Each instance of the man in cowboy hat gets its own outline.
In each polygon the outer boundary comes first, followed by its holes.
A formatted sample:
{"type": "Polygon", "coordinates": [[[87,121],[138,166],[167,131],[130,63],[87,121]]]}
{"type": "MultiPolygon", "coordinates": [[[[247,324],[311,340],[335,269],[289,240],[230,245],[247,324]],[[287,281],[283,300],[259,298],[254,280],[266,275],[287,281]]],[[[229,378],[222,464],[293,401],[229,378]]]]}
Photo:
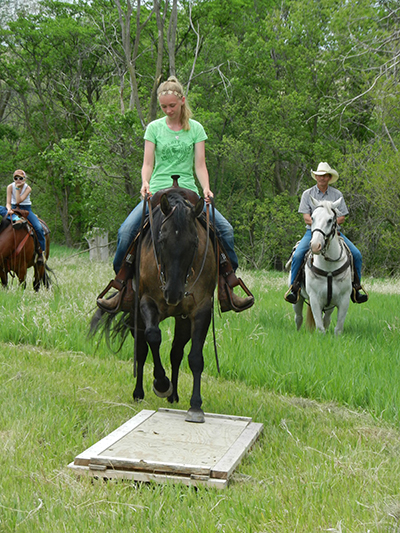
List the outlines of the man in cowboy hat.
{"type": "MultiPolygon", "coordinates": [[[[326,162],[320,162],[316,171],[311,170],[311,174],[317,183],[312,187],[303,192],[299,207],[298,212],[302,214],[306,225],[306,232],[293,253],[291,267],[291,284],[289,289],[285,295],[285,300],[293,304],[297,302],[300,294],[302,265],[305,255],[309,249],[309,245],[311,240],[311,217],[314,207],[310,199],[310,196],[319,201],[329,201],[333,202],[339,199],[341,200],[337,218],[338,228],[340,232],[340,224],[343,223],[348,212],[342,193],[338,190],[330,186],[338,180],[339,176],[337,172],[326,162]]],[[[362,257],[360,252],[351,241],[342,234],[341,235],[353,255],[355,271],[354,275],[353,290],[351,297],[353,302],[358,303],[363,303],[368,300],[368,296],[365,292],[361,293],[362,288],[360,283],[361,277],[362,257]]]]}

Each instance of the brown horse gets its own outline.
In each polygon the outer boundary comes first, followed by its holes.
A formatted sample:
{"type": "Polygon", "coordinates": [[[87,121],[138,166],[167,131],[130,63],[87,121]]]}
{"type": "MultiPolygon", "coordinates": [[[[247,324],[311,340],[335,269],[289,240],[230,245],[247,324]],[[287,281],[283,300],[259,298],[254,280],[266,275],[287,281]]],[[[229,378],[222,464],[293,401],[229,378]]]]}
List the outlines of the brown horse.
{"type": "MultiPolygon", "coordinates": [[[[48,288],[50,284],[50,279],[48,273],[49,269],[46,264],[38,264],[36,260],[35,238],[33,234],[33,230],[27,225],[19,229],[15,229],[5,218],[0,225],[0,277],[2,285],[6,288],[8,281],[8,273],[14,273],[21,283],[25,286],[27,271],[30,267],[34,267],[34,275],[33,286],[35,291],[39,291],[40,284],[48,288]]],[[[50,241],[49,234],[46,235],[46,251],[45,255],[47,260],[49,256],[50,241]]]]}
{"type": "MultiPolygon", "coordinates": [[[[201,375],[204,367],[203,348],[212,316],[214,290],[216,283],[216,262],[214,250],[207,235],[207,231],[198,219],[203,212],[204,200],[200,198],[196,205],[190,204],[178,191],[173,189],[161,196],[159,207],[155,209],[150,231],[144,236],[140,252],[140,267],[137,322],[135,328],[135,310],[133,306],[127,321],[125,313],[117,325],[109,326],[115,320],[115,316],[107,315],[108,330],[119,327],[119,332],[126,335],[127,329],[136,333],[137,378],[133,396],[136,401],[144,398],[143,381],[143,370],[149,347],[152,353],[154,365],[153,391],[160,397],[167,397],[170,403],[179,401],[178,390],[178,375],[186,344],[191,340],[191,347],[188,357],[189,365],[193,375],[193,390],[186,420],[192,422],[204,422],[204,414],[201,408],[201,375]],[[159,323],[169,317],[175,317],[175,330],[170,356],[172,371],[171,382],[167,377],[160,358],[161,333],[159,323]]],[[[93,334],[99,328],[104,311],[98,310],[92,320],[91,329],[93,334]]]]}

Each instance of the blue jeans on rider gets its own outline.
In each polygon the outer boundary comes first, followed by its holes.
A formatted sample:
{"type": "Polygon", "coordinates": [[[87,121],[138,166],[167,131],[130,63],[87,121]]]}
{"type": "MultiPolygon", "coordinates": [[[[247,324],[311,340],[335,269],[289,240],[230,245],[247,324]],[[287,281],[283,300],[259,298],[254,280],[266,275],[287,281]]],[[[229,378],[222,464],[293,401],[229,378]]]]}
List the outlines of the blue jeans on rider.
{"type": "MultiPolygon", "coordinates": [[[[312,237],[310,229],[307,229],[305,234],[299,243],[294,253],[292,258],[291,271],[291,278],[290,283],[292,285],[301,266],[305,255],[309,249],[310,242],[312,237]]],[[[349,248],[353,256],[354,262],[354,266],[356,270],[359,280],[361,280],[362,257],[361,253],[351,241],[341,233],[340,234],[346,244],[349,248]]]]}
{"type": "MultiPolygon", "coordinates": [[[[122,224],[118,231],[117,249],[115,255],[113,263],[115,274],[119,271],[126,253],[131,243],[137,234],[140,228],[143,209],[143,200],[131,212],[122,224]]],[[[238,264],[238,259],[234,249],[234,236],[233,229],[230,223],[215,209],[215,226],[217,234],[231,262],[234,271],[236,271],[238,264]]],[[[210,221],[213,222],[211,205],[210,207],[210,221]]],[[[148,214],[148,208],[146,205],[146,214],[148,214]]],[[[206,203],[203,210],[206,211],[206,203]]]]}
{"type": "MultiPolygon", "coordinates": [[[[27,219],[32,225],[37,235],[40,247],[43,252],[45,252],[46,245],[43,227],[42,226],[37,216],[33,213],[30,205],[21,205],[20,208],[29,212],[27,219]]],[[[13,204],[11,209],[15,209],[17,206],[13,204]]]]}
{"type": "MultiPolygon", "coordinates": [[[[0,217],[5,217],[7,214],[7,208],[3,206],[0,206],[0,217]]],[[[12,216],[12,220],[18,220],[19,217],[18,216],[13,214],[12,216]]],[[[8,218],[10,218],[9,216],[8,218]]]]}

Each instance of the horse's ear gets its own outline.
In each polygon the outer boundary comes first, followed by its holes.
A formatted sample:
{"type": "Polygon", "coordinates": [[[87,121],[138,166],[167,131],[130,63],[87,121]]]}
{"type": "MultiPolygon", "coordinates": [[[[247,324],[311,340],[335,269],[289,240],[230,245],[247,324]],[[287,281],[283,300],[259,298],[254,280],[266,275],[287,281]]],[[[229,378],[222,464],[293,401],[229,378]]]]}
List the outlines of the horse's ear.
{"type": "Polygon", "coordinates": [[[334,202],[333,201],[331,206],[333,210],[336,210],[339,206],[341,204],[341,200],[340,198],[334,202]]]}
{"type": "Polygon", "coordinates": [[[312,196],[310,196],[311,203],[316,207],[319,205],[319,201],[317,200],[312,196]]]}
{"type": "Polygon", "coordinates": [[[193,208],[193,211],[196,218],[197,218],[202,214],[204,206],[204,199],[202,198],[200,198],[197,202],[193,208]]]}
{"type": "Polygon", "coordinates": [[[161,197],[160,200],[160,207],[163,214],[167,216],[170,214],[171,210],[172,209],[168,199],[167,194],[164,193],[161,197]]]}

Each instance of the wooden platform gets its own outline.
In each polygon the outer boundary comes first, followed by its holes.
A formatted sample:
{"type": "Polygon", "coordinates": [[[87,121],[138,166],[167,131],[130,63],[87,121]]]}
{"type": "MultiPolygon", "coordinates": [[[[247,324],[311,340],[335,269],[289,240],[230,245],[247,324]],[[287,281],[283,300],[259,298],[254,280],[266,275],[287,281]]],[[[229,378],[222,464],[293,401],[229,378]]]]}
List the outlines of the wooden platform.
{"type": "Polygon", "coordinates": [[[218,488],[226,488],[231,475],[243,457],[261,433],[263,424],[253,423],[251,418],[206,413],[204,424],[189,423],[185,421],[186,411],[163,409],[157,411],[143,410],[106,437],[76,457],[68,466],[80,474],[86,474],[94,477],[128,479],[139,481],[172,482],[178,482],[196,486],[201,484],[218,488]]]}

